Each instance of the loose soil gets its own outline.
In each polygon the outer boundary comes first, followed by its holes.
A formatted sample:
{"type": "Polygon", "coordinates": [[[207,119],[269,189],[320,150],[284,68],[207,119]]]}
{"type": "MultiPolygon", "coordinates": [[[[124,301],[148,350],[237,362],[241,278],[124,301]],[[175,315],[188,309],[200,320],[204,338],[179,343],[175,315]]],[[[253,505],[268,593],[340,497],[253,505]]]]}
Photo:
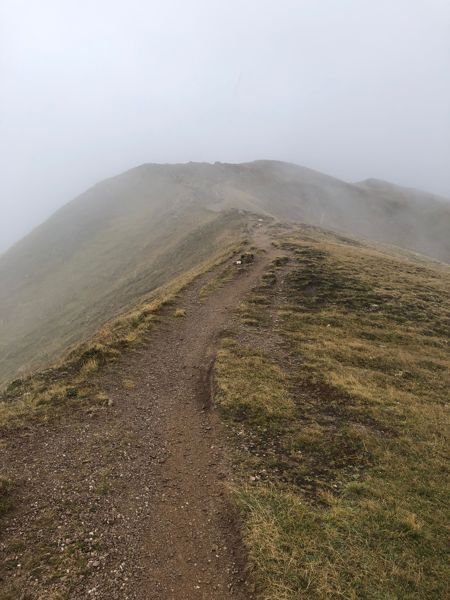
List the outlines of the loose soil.
{"type": "Polygon", "coordinates": [[[12,509],[3,519],[0,543],[3,559],[0,571],[0,599],[135,599],[139,600],[250,599],[254,594],[246,569],[246,559],[240,536],[239,520],[232,503],[229,490],[232,478],[226,455],[225,439],[211,401],[211,372],[217,344],[241,298],[254,287],[277,252],[262,231],[256,232],[254,242],[261,250],[254,263],[241,269],[232,280],[203,299],[198,292],[217,272],[207,273],[184,291],[176,304],[186,311],[185,316],[175,318],[173,306],[165,309],[158,324],[136,350],[128,352],[102,373],[97,384],[109,395],[108,407],[86,412],[79,410],[57,422],[26,428],[2,441],[5,476],[13,480],[12,509]]]}

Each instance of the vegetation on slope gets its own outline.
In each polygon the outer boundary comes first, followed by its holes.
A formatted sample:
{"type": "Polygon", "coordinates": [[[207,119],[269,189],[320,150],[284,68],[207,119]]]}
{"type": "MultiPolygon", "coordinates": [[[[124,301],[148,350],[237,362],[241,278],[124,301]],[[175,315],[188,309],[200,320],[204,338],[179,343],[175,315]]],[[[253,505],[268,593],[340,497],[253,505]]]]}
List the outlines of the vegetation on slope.
{"type": "Polygon", "coordinates": [[[236,494],[244,516],[245,539],[262,597],[266,600],[297,600],[301,598],[443,598],[448,596],[446,461],[449,429],[446,408],[450,386],[448,349],[450,306],[450,274],[443,266],[388,254],[312,228],[275,228],[274,241],[287,256],[276,261],[261,285],[244,303],[235,333],[225,340],[216,365],[217,401],[236,447],[235,464],[240,476],[236,494]]]}
{"type": "Polygon", "coordinates": [[[229,246],[237,243],[245,236],[246,218],[235,210],[218,214],[209,211],[192,210],[189,214],[183,213],[166,220],[159,218],[150,221],[138,213],[123,218],[78,247],[60,263],[59,253],[65,252],[64,239],[50,250],[51,256],[44,256],[30,247],[30,256],[18,265],[13,260],[6,274],[0,271],[4,295],[9,284],[18,286],[17,291],[2,299],[0,294],[0,310],[2,317],[0,324],[0,384],[13,377],[19,369],[23,373],[47,366],[59,358],[68,348],[91,336],[104,323],[137,303],[142,296],[153,291],[217,255],[229,246]],[[10,278],[18,277],[17,283],[8,282],[9,271],[14,271],[10,278]],[[24,269],[34,275],[27,276],[24,269]]]}
{"type": "MultiPolygon", "coordinates": [[[[0,431],[20,427],[35,421],[44,422],[77,407],[93,413],[108,401],[108,397],[100,390],[95,387],[93,375],[106,364],[118,358],[122,352],[140,342],[158,320],[158,314],[163,307],[173,302],[179,293],[190,283],[202,274],[225,261],[242,247],[244,240],[238,238],[195,267],[144,297],[132,308],[104,324],[91,338],[76,346],[56,364],[50,368],[35,373],[27,377],[17,379],[11,382],[0,396],[0,431]]],[[[177,309],[179,317],[186,313],[182,309],[177,309]]]]}

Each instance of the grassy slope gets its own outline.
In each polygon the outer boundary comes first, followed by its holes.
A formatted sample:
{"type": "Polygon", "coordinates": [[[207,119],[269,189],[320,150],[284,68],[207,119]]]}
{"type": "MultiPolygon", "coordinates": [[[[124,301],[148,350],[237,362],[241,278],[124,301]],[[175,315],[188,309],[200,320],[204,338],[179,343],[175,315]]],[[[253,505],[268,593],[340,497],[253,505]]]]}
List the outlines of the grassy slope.
{"type": "MultiPolygon", "coordinates": [[[[242,228],[238,226],[237,231],[227,229],[227,235],[222,236],[219,249],[214,251],[206,258],[195,263],[194,266],[147,295],[140,297],[138,302],[130,308],[102,325],[90,338],[75,346],[57,362],[47,369],[37,371],[26,377],[15,379],[0,394],[0,433],[50,421],[77,408],[92,413],[101,408],[108,400],[102,390],[96,388],[93,377],[104,365],[116,360],[123,352],[141,342],[146,334],[152,329],[162,307],[173,302],[181,291],[199,276],[225,261],[242,248],[246,241],[242,235],[242,228]]],[[[0,515],[9,490],[7,483],[0,478],[0,515]]],[[[232,215],[222,215],[220,219],[228,220],[232,215]]],[[[177,316],[184,316],[184,311],[179,308],[177,316]]],[[[204,231],[200,230],[197,234],[203,236],[204,231]]]]}
{"type": "Polygon", "coordinates": [[[245,224],[243,217],[235,212],[218,214],[200,209],[193,209],[166,220],[153,218],[150,222],[140,218],[114,221],[107,229],[99,233],[87,244],[82,245],[64,261],[27,284],[18,296],[23,301],[6,309],[2,330],[2,359],[0,369],[0,381],[12,376],[20,364],[27,370],[48,365],[70,346],[91,335],[104,322],[138,301],[139,297],[181,275],[223,249],[243,235],[245,224]]]}
{"type": "Polygon", "coordinates": [[[234,206],[238,203],[249,210],[269,214],[282,221],[291,220],[321,226],[325,228],[348,233],[414,250],[450,262],[450,241],[447,233],[450,227],[450,203],[444,199],[426,193],[399,187],[386,183],[379,185],[350,184],[318,172],[295,165],[273,161],[257,161],[241,165],[221,165],[222,172],[216,173],[217,182],[214,187],[216,198],[222,201],[222,206],[234,206]]]}
{"type": "Polygon", "coordinates": [[[447,538],[446,533],[448,489],[445,458],[448,450],[448,418],[445,405],[450,387],[448,346],[450,307],[450,273],[444,266],[387,254],[307,227],[296,231],[279,229],[274,236],[287,257],[266,274],[263,284],[242,307],[240,323],[233,337],[225,341],[217,363],[217,401],[236,445],[236,468],[241,477],[236,493],[244,515],[246,541],[263,599],[280,600],[307,598],[448,598],[447,538]]]}

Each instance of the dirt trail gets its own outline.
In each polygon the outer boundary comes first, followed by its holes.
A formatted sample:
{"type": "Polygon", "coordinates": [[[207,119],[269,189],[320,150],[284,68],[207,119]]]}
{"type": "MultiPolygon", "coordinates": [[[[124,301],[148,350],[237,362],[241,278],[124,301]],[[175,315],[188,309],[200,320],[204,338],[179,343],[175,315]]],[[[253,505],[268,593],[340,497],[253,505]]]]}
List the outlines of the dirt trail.
{"type": "Polygon", "coordinates": [[[51,426],[17,440],[10,440],[7,449],[11,464],[19,462],[23,473],[23,485],[16,500],[17,507],[2,539],[3,548],[8,549],[16,538],[25,546],[34,545],[37,556],[53,543],[59,544],[63,554],[84,544],[89,550],[89,561],[74,583],[71,574],[72,564],[68,559],[66,576],[55,579],[42,565],[35,576],[21,577],[20,555],[7,557],[10,566],[4,583],[9,584],[10,575],[20,582],[21,598],[83,598],[155,600],[205,600],[246,599],[252,597],[251,585],[246,580],[245,563],[237,519],[226,488],[230,477],[217,416],[209,409],[211,368],[219,337],[239,301],[259,280],[263,272],[276,253],[263,231],[256,231],[254,243],[266,251],[258,256],[255,262],[223,287],[200,302],[198,291],[214,273],[199,279],[181,295],[178,305],[186,310],[186,317],[174,317],[174,308],[167,309],[160,322],[138,350],[126,354],[102,375],[100,383],[110,397],[109,408],[89,416],[75,415],[63,425],[51,426]],[[59,523],[51,533],[45,529],[59,523]]]}

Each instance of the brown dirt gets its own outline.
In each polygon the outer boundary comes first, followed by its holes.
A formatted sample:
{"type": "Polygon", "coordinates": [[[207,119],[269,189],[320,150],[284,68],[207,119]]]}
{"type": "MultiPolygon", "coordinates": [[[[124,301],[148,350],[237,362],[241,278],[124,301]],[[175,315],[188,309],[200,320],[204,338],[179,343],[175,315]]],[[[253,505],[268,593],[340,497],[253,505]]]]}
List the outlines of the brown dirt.
{"type": "Polygon", "coordinates": [[[180,296],[177,305],[187,311],[184,317],[174,317],[174,306],[164,311],[161,321],[137,350],[129,352],[102,374],[98,383],[109,395],[109,407],[88,412],[77,411],[52,424],[27,428],[3,441],[4,473],[13,480],[12,509],[5,517],[0,541],[3,558],[0,574],[0,599],[136,599],[140,600],[243,599],[253,598],[252,584],[247,577],[245,555],[240,537],[239,522],[230,498],[231,473],[226,456],[224,437],[216,414],[209,405],[211,393],[210,373],[218,340],[239,300],[255,285],[276,253],[263,231],[255,234],[255,244],[266,251],[231,281],[201,301],[197,293],[214,272],[200,278],[180,296]]]}

